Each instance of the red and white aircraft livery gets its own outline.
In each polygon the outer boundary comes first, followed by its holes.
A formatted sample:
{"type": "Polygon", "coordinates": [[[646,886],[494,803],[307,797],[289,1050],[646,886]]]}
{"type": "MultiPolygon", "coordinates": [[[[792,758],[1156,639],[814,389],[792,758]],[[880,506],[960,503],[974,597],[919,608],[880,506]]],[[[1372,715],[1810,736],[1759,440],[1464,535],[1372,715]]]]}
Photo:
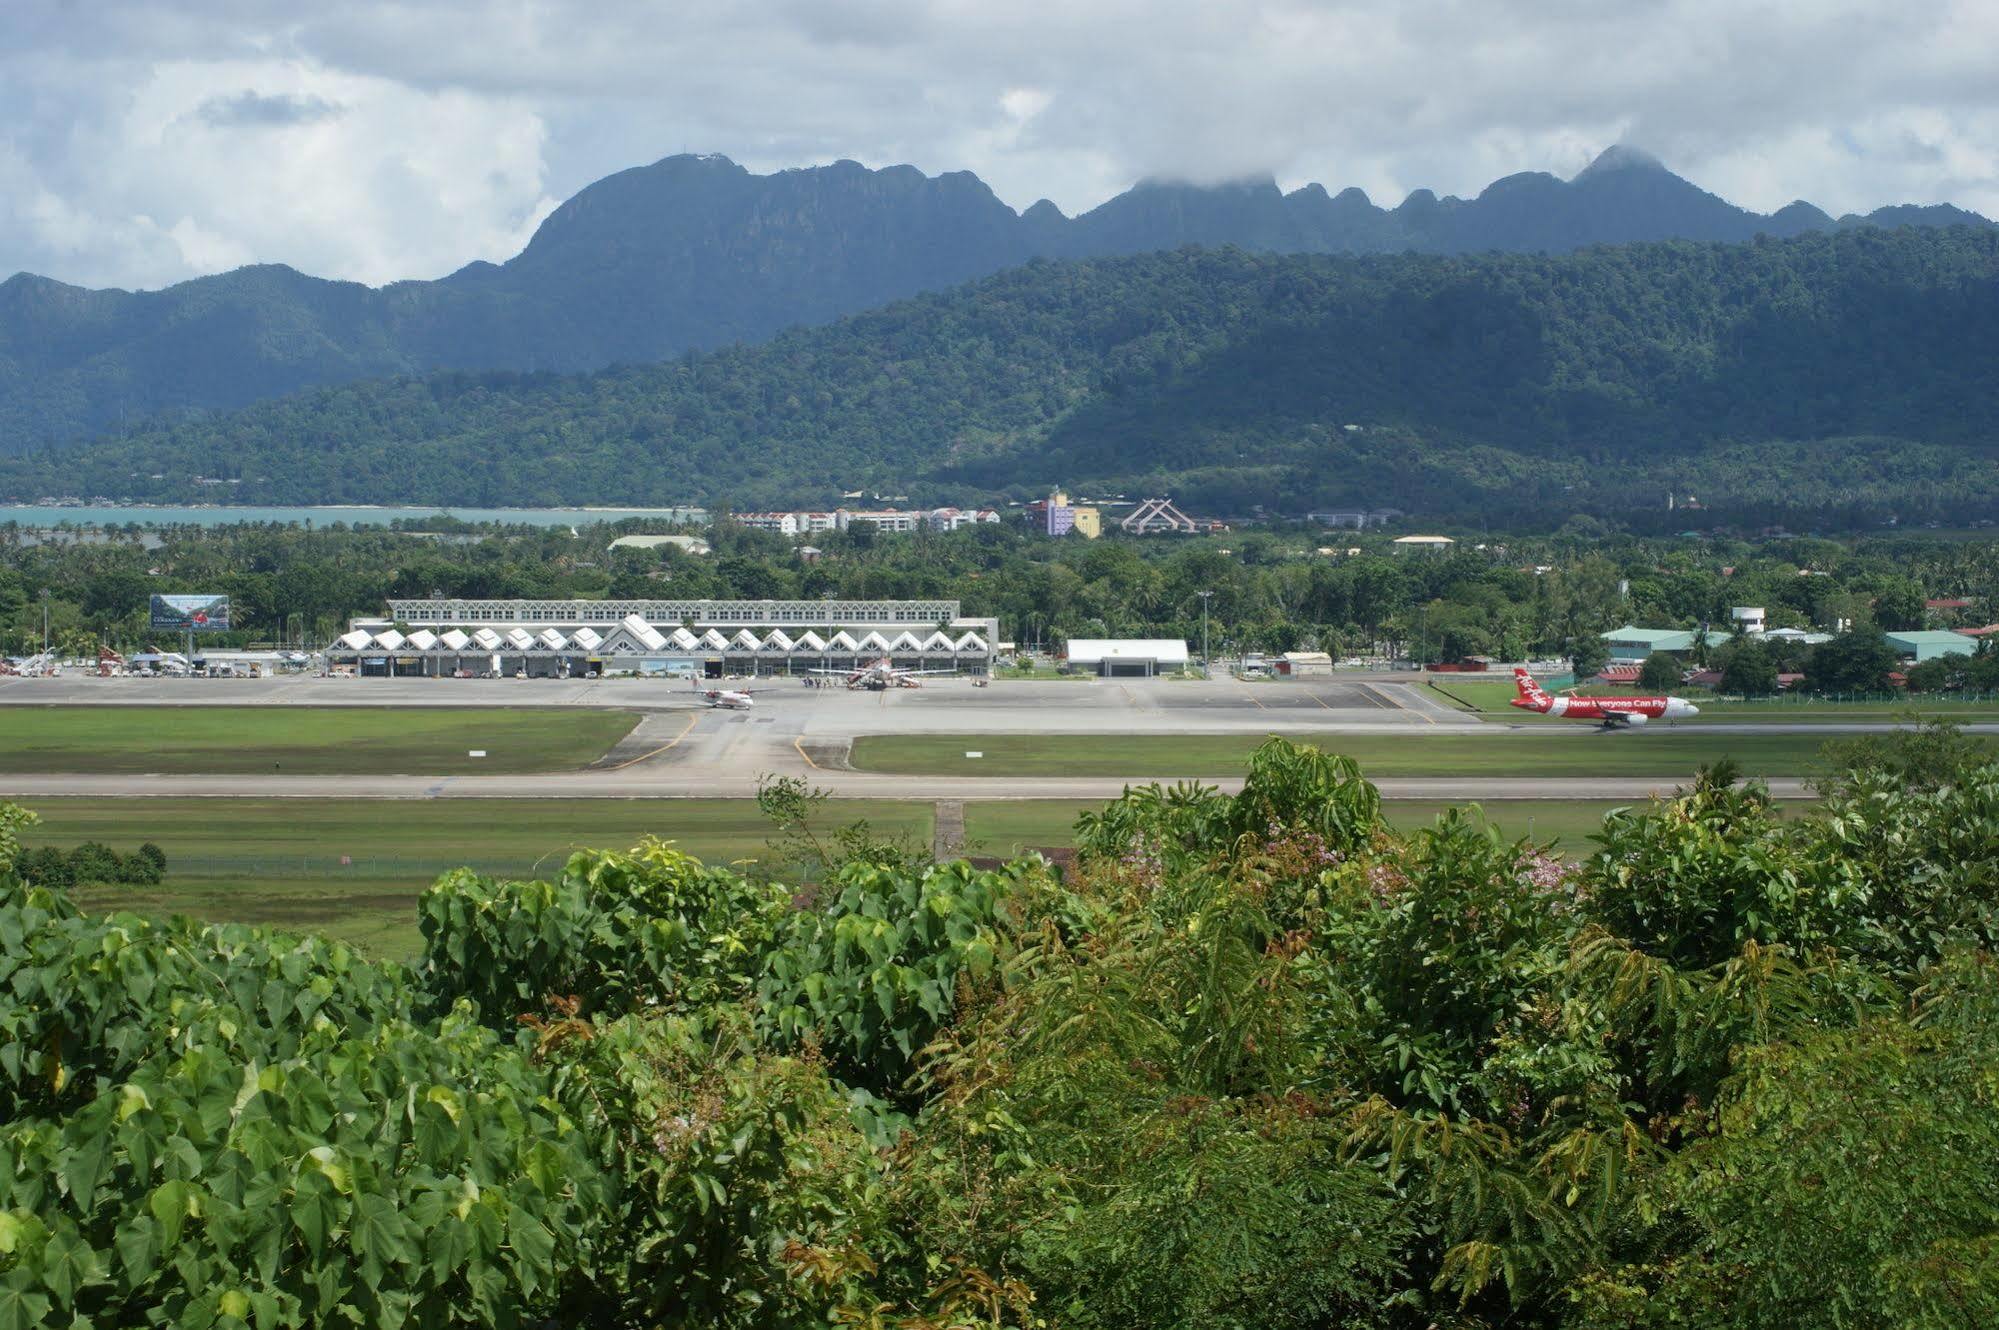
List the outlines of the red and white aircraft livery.
{"type": "Polygon", "coordinates": [[[1682,699],[1669,697],[1549,695],[1522,667],[1514,670],[1517,695],[1511,702],[1512,706],[1554,717],[1595,722],[1607,729],[1627,727],[1636,728],[1658,719],[1674,720],[1698,715],[1698,707],[1682,699]]]}

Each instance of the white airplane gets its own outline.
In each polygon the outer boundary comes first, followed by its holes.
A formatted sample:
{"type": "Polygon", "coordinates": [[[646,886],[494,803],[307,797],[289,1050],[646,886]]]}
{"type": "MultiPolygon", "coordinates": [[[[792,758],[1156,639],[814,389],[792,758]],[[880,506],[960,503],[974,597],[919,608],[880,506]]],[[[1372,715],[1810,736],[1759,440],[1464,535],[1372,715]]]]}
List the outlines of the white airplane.
{"type": "Polygon", "coordinates": [[[696,691],[702,695],[711,707],[729,709],[749,710],[755,706],[751,690],[721,689],[702,689],[697,681],[695,685],[696,691]]]}
{"type": "Polygon", "coordinates": [[[896,687],[921,688],[921,677],[932,675],[950,675],[958,672],[954,669],[902,669],[893,665],[891,658],[884,656],[854,670],[816,669],[810,672],[817,674],[843,676],[849,688],[863,688],[871,690],[883,690],[896,687]]]}

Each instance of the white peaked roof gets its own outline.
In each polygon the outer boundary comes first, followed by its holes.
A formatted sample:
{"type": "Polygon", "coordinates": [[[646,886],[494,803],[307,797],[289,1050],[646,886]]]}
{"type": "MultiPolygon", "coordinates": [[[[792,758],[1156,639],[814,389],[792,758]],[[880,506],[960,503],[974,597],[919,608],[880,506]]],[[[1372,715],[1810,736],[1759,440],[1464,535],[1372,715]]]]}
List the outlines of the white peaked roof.
{"type": "Polygon", "coordinates": [[[764,650],[789,652],[794,646],[793,641],[781,630],[773,630],[764,639],[761,645],[764,650]]]}
{"type": "Polygon", "coordinates": [[[625,630],[644,648],[651,651],[663,650],[668,640],[637,614],[625,616],[621,623],[625,630]]]}
{"type": "Polygon", "coordinates": [[[985,653],[988,649],[988,643],[976,633],[968,631],[959,637],[954,644],[954,650],[960,653],[985,653]]]}
{"type": "Polygon", "coordinates": [[[481,627],[472,634],[472,641],[483,650],[490,651],[496,649],[502,645],[502,639],[493,629],[481,627]]]}
{"type": "Polygon", "coordinates": [[[889,641],[879,632],[871,631],[858,643],[860,650],[875,650],[886,652],[891,649],[889,641]]]}
{"type": "Polygon", "coordinates": [[[846,631],[842,630],[834,634],[827,644],[829,650],[852,652],[859,649],[859,643],[846,631]]]}
{"type": "Polygon", "coordinates": [[[922,647],[921,641],[910,631],[905,631],[894,638],[890,646],[891,651],[920,651],[922,647]]]}
{"type": "Polygon", "coordinates": [[[729,641],[731,647],[755,651],[761,644],[757,636],[746,629],[739,629],[729,641]]]}
{"type": "Polygon", "coordinates": [[[700,644],[700,639],[685,627],[675,628],[668,641],[676,648],[684,651],[696,649],[700,644]]]}
{"type": "Polygon", "coordinates": [[[594,630],[588,627],[578,629],[570,635],[570,642],[575,646],[584,650],[594,650],[603,644],[603,637],[594,630]]]}
{"type": "Polygon", "coordinates": [[[559,632],[552,628],[548,628],[537,635],[537,641],[543,646],[551,650],[563,650],[568,644],[567,639],[559,632]]]}
{"type": "Polygon", "coordinates": [[[374,643],[385,651],[394,651],[401,647],[406,640],[403,634],[393,629],[386,629],[374,635],[374,643]]]}
{"type": "Polygon", "coordinates": [[[437,636],[426,629],[419,629],[408,636],[407,643],[411,648],[420,651],[429,651],[436,646],[438,640],[437,636]]]}
{"type": "Polygon", "coordinates": [[[508,630],[505,636],[506,642],[515,648],[521,650],[531,649],[535,644],[535,638],[524,629],[516,627],[508,630]]]}
{"type": "Polygon", "coordinates": [[[796,640],[794,644],[794,649],[799,651],[814,652],[824,652],[827,648],[826,642],[815,633],[809,630],[796,640]]]}
{"type": "Polygon", "coordinates": [[[456,629],[449,629],[438,638],[439,643],[447,649],[455,652],[463,649],[472,640],[463,632],[456,629]]]}
{"type": "Polygon", "coordinates": [[[729,644],[728,640],[718,631],[714,629],[709,629],[701,635],[698,641],[698,645],[712,650],[725,650],[729,644]]]}
{"type": "Polygon", "coordinates": [[[939,629],[931,633],[921,644],[921,649],[925,651],[951,651],[953,645],[949,636],[939,629]]]}
{"type": "Polygon", "coordinates": [[[372,641],[372,635],[365,631],[356,629],[345,634],[338,640],[347,648],[357,650],[364,648],[372,641]]]}

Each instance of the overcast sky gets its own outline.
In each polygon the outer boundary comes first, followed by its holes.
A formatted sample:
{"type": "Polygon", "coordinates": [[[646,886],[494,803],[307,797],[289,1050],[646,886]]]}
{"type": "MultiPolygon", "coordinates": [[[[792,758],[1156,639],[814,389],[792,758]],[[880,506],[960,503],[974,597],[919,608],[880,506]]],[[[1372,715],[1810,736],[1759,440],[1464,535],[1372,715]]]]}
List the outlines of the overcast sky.
{"type": "Polygon", "coordinates": [[[1627,139],[1713,192],[1766,212],[1802,196],[1837,214],[1887,203],[1951,201],[1999,217],[1999,5],[1990,0],[763,0],[0,0],[0,275],[20,268],[91,286],[151,287],[256,261],[372,283],[441,275],[474,258],[508,258],[555,203],[599,176],[680,151],[721,152],[759,171],[837,160],[975,171],[1017,209],[1046,195],[1073,215],[1150,174],[1202,180],[1272,172],[1284,184],[1358,185],[1389,205],[1416,186],[1465,195],[1516,169],[1574,174],[1604,145],[1627,139]]]}

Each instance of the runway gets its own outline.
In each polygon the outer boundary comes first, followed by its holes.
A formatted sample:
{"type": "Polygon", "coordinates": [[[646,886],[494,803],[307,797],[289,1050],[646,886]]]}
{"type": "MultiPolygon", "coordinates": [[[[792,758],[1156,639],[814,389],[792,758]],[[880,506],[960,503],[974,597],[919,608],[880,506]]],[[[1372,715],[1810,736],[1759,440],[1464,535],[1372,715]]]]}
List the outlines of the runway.
{"type": "MultiPolygon", "coordinates": [[[[0,773],[0,798],[65,797],[284,798],[317,799],[722,798],[755,796],[757,773],[720,775],[706,769],[663,772],[584,772],[484,777],[366,776],[232,776],[54,775],[27,777],[0,773]]],[[[1099,777],[935,777],[818,770],[806,773],[815,785],[838,798],[977,801],[1039,799],[1102,801],[1115,798],[1129,785],[1151,782],[1099,777]]],[[[1662,778],[1425,777],[1376,780],[1383,798],[1450,801],[1556,800],[1566,801],[1641,800],[1671,791],[1681,780],[1662,778]]],[[[1771,779],[1766,782],[1775,798],[1807,798],[1803,780],[1771,779]]],[[[1232,792],[1240,787],[1240,778],[1188,778],[1232,792]]]]}
{"type": "MultiPolygon", "coordinates": [[[[1099,680],[1000,682],[977,688],[968,680],[935,680],[922,689],[857,692],[780,678],[749,682],[756,705],[750,710],[711,709],[688,681],[657,679],[565,680],[349,679],[297,676],[258,680],[64,678],[0,680],[0,724],[9,705],[514,707],[613,708],[640,713],[639,725],[615,749],[585,770],[514,776],[435,776],[383,773],[286,777],[270,775],[74,775],[0,771],[0,797],[433,798],[664,798],[753,796],[763,775],[799,776],[840,797],[896,799],[1108,799],[1133,781],[1099,776],[911,776],[844,770],[844,755],[855,738],[871,734],[1061,735],[1395,734],[1416,742],[1437,734],[1502,737],[1519,727],[1572,736],[1576,742],[1645,742],[1645,733],[1603,737],[1587,726],[1511,725],[1458,711],[1404,676],[1364,676],[1276,682],[1099,680]]],[[[1388,778],[1377,782],[1386,797],[1442,800],[1639,799],[1670,789],[1681,778],[1447,777],[1388,778]]],[[[1769,723],[1702,725],[1696,722],[1669,727],[1679,732],[1834,734],[1896,727],[1769,723]]],[[[1769,781],[1780,798],[1804,795],[1801,781],[1769,781]]]]}

